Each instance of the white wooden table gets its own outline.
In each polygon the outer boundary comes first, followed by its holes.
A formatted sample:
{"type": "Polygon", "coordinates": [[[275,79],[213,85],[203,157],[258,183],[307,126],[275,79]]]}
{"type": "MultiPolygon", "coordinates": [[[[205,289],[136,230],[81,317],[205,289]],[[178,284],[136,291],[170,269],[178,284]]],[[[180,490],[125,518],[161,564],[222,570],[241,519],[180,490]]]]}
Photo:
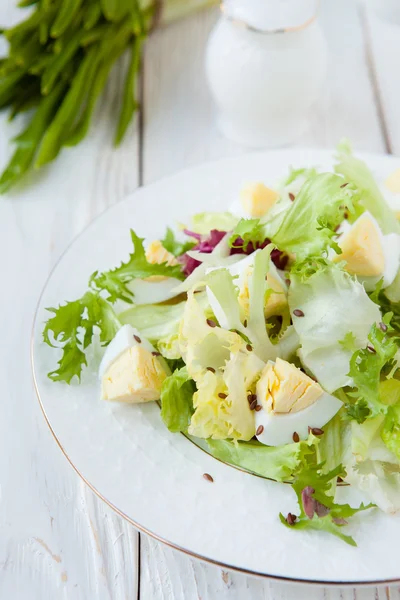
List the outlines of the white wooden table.
{"type": "MultiPolygon", "coordinates": [[[[207,36],[216,19],[217,10],[195,16],[154,34],[146,46],[141,82],[143,102],[142,113],[131,128],[122,147],[113,151],[111,143],[121,70],[116,70],[99,109],[95,127],[81,146],[65,152],[46,172],[32,176],[25,187],[0,200],[0,388],[0,596],[1,600],[108,599],[172,600],[221,599],[400,600],[399,588],[346,589],[293,586],[259,580],[203,564],[139,534],[91,493],[83,484],[62,455],[45,424],[32,387],[29,358],[30,331],[35,303],[48,272],[67,244],[100,212],[139,186],[200,162],[243,152],[242,148],[221,138],[214,126],[212,105],[204,82],[203,55],[207,36]]],[[[349,136],[358,150],[400,153],[400,27],[378,21],[350,0],[323,0],[321,17],[329,47],[329,77],[320,102],[310,120],[310,128],[297,145],[333,147],[342,136],[349,136]]],[[[2,116],[0,124],[0,162],[2,166],[10,152],[8,140],[19,123],[10,127],[2,116]]],[[[1,0],[0,21],[6,25],[20,18],[12,0],[1,0]]]]}

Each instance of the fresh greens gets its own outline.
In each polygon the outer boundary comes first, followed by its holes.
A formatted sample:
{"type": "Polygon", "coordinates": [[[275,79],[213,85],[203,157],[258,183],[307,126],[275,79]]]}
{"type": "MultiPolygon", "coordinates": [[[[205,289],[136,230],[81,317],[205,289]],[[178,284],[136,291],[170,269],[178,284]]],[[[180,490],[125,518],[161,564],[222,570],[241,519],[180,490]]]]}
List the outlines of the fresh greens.
{"type": "MultiPolygon", "coordinates": [[[[112,305],[119,299],[131,304],[134,296],[127,286],[129,282],[136,278],[158,275],[174,277],[181,276],[180,267],[148,263],[146,259],[142,240],[131,230],[131,238],[135,249],[128,262],[115,269],[101,273],[95,272],[89,279],[89,291],[84,294],[82,298],[47,310],[55,314],[46,323],[43,333],[44,340],[49,346],[54,346],[49,334],[53,334],[53,341],[61,344],[62,354],[58,369],[48,374],[53,381],[64,381],[69,384],[75,375],[80,378],[83,366],[87,365],[85,351],[92,342],[94,328],[100,329],[100,342],[106,345],[112,340],[122,323],[117,316],[112,305]],[[105,299],[102,294],[106,295],[105,299]]],[[[159,323],[153,322],[151,326],[159,329],[164,326],[163,332],[166,336],[177,329],[176,321],[165,323],[165,312],[170,319],[172,311],[181,313],[181,308],[169,307],[169,311],[162,308],[159,323]]],[[[149,319],[149,315],[145,308],[136,307],[132,314],[120,315],[126,322],[137,323],[137,311],[139,311],[141,319],[149,319]]]]}
{"type": "Polygon", "coordinates": [[[395,233],[400,233],[400,224],[394,216],[393,212],[387,204],[371,172],[365,163],[361,160],[353,156],[350,145],[346,142],[342,142],[338,148],[338,162],[335,167],[335,172],[343,176],[345,182],[350,184],[349,188],[354,188],[359,197],[360,204],[364,209],[369,211],[375,218],[381,227],[384,234],[395,233]]]}
{"type": "Polygon", "coordinates": [[[295,271],[291,274],[291,284],[289,290],[289,306],[294,318],[294,326],[301,342],[300,356],[303,363],[317,378],[321,385],[330,393],[344,386],[352,384],[349,374],[350,364],[354,349],[365,348],[372,325],[382,320],[378,306],[370,300],[363,286],[338,266],[327,262],[317,264],[315,270],[295,271]],[[296,317],[294,310],[301,310],[305,316],[296,317]],[[350,335],[352,344],[349,348],[350,335]]]}
{"type": "Polygon", "coordinates": [[[357,389],[349,394],[354,401],[347,405],[348,416],[355,419],[358,423],[362,423],[366,418],[372,418],[383,413],[387,413],[388,405],[382,402],[380,395],[381,372],[385,367],[390,373],[395,365],[393,361],[398,349],[397,340],[386,333],[389,332],[391,314],[389,313],[383,317],[381,324],[374,323],[368,336],[368,345],[364,348],[357,350],[351,358],[349,375],[352,381],[350,386],[357,389]]]}
{"type": "Polygon", "coordinates": [[[331,486],[335,484],[338,477],[345,477],[345,471],[342,465],[339,465],[327,473],[323,473],[323,464],[316,465],[305,462],[293,481],[292,486],[296,494],[301,514],[286,517],[280,513],[280,519],[283,524],[296,530],[317,530],[332,534],[353,546],[357,545],[352,537],[343,533],[343,528],[347,523],[349,518],[359,512],[372,508],[373,504],[364,505],[363,503],[355,509],[348,504],[338,504],[330,493],[331,486]]]}
{"type": "Polygon", "coordinates": [[[195,242],[190,241],[182,242],[177,239],[172,229],[168,227],[165,236],[161,242],[164,248],[175,256],[178,257],[192,249],[196,245],[195,242]]]}
{"type": "Polygon", "coordinates": [[[131,238],[134,246],[134,250],[131,254],[127,263],[121,263],[121,265],[111,270],[100,273],[96,271],[92,274],[89,284],[96,289],[102,290],[107,293],[107,300],[113,303],[119,299],[131,304],[134,295],[128,286],[129,282],[136,278],[140,279],[152,276],[160,276],[172,277],[182,279],[184,278],[180,265],[169,266],[167,263],[159,264],[149,263],[146,258],[143,243],[143,239],[138,237],[132,229],[131,232],[131,238]]]}
{"type": "Polygon", "coordinates": [[[212,440],[210,438],[207,442],[210,450],[213,455],[220,460],[237,466],[261,476],[279,481],[292,481],[293,475],[307,455],[313,453],[313,447],[307,441],[295,443],[277,447],[272,447],[266,446],[257,441],[239,442],[235,443],[227,440],[212,440]]]}
{"type": "Polygon", "coordinates": [[[259,219],[241,219],[233,231],[229,240],[229,244],[232,248],[246,250],[249,243],[253,244],[253,248],[256,248],[258,244],[264,243],[266,237],[264,228],[259,219]]]}
{"type": "Polygon", "coordinates": [[[335,236],[335,230],[343,220],[345,211],[353,210],[355,193],[346,187],[342,187],[343,179],[337,175],[329,173],[320,173],[305,181],[290,208],[286,213],[278,229],[272,238],[273,243],[281,250],[295,254],[298,260],[313,256],[321,256],[331,247],[336,247],[335,236]]]}
{"type": "Polygon", "coordinates": [[[91,344],[95,327],[100,331],[100,342],[105,345],[111,341],[120,327],[120,323],[111,305],[95,292],[87,291],[81,299],[67,303],[56,308],[48,308],[47,310],[55,314],[46,323],[43,333],[43,339],[49,345],[55,347],[54,342],[62,342],[62,356],[60,360],[58,369],[49,373],[48,377],[54,381],[64,381],[69,384],[75,375],[80,379],[82,367],[87,364],[85,353],[86,348],[91,344]]]}
{"type": "Polygon", "coordinates": [[[157,0],[89,0],[54,0],[50,1],[22,0],[18,6],[33,5],[33,10],[23,21],[1,32],[9,44],[8,55],[1,58],[0,69],[0,108],[10,108],[10,118],[28,111],[33,111],[26,129],[13,140],[16,145],[15,152],[0,178],[0,193],[4,193],[17,183],[33,166],[40,167],[56,158],[64,146],[74,145],[80,142],[88,131],[98,99],[105,86],[112,67],[125,51],[131,55],[126,73],[114,142],[117,146],[122,140],[133,115],[138,107],[136,84],[140,67],[143,42],[157,21],[170,21],[198,8],[212,4],[214,0],[167,0],[160,17],[157,0]]]}
{"type": "Polygon", "coordinates": [[[173,336],[177,336],[180,322],[183,316],[185,305],[184,301],[174,304],[154,304],[135,305],[124,311],[117,316],[122,324],[129,324],[140,330],[146,338],[155,343],[173,336]]]}
{"type": "Polygon", "coordinates": [[[194,383],[187,371],[186,366],[174,371],[164,382],[161,391],[161,417],[168,428],[171,432],[187,432],[193,412],[193,406],[192,399],[196,388],[194,383]]]}

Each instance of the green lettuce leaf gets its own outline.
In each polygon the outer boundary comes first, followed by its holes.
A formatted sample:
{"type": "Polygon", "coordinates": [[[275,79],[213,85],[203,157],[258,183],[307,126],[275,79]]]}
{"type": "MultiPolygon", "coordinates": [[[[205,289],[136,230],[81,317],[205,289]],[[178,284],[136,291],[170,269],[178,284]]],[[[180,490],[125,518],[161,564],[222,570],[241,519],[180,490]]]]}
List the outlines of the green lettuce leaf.
{"type": "Polygon", "coordinates": [[[344,386],[352,384],[349,372],[353,349],[343,342],[352,333],[352,342],[358,348],[365,348],[372,325],[382,319],[378,306],[370,300],[363,286],[338,266],[321,259],[310,263],[300,271],[293,270],[291,274],[291,284],[289,288],[289,305],[293,320],[294,327],[299,337],[301,348],[298,353],[303,364],[318,380],[321,385],[330,393],[344,386]],[[294,310],[300,310],[304,315],[299,317],[294,314],[294,310]]]}
{"type": "Polygon", "coordinates": [[[229,242],[230,247],[242,249],[247,247],[250,242],[256,246],[256,244],[264,242],[266,237],[264,227],[260,220],[256,218],[254,219],[241,219],[233,231],[230,237],[229,242]],[[237,242],[238,238],[241,239],[240,243],[237,242]]]}
{"type": "Polygon", "coordinates": [[[192,217],[190,225],[188,229],[196,233],[204,235],[207,234],[214,229],[227,232],[233,230],[240,219],[229,212],[204,212],[196,214],[192,217]]]}
{"type": "Polygon", "coordinates": [[[53,347],[62,348],[62,356],[58,363],[59,367],[47,375],[54,381],[64,381],[69,384],[75,376],[80,379],[83,366],[87,365],[85,351],[91,343],[95,329],[100,332],[100,341],[104,346],[111,341],[117,332],[121,325],[111,305],[97,293],[88,290],[81,299],[67,303],[56,308],[48,308],[47,310],[55,315],[46,322],[43,332],[44,342],[53,347]]]}
{"type": "Polygon", "coordinates": [[[400,404],[388,407],[381,434],[382,439],[387,447],[397,458],[400,462],[400,404]]]}
{"type": "Polygon", "coordinates": [[[342,187],[343,179],[337,175],[329,173],[320,173],[305,181],[289,210],[285,214],[279,228],[274,234],[272,238],[273,243],[281,250],[291,253],[295,253],[298,261],[313,255],[321,256],[331,246],[338,247],[334,241],[336,227],[343,221],[345,210],[350,211],[354,210],[353,203],[354,192],[346,187],[342,187]]]}
{"type": "Polygon", "coordinates": [[[153,264],[148,262],[145,255],[145,251],[143,243],[143,239],[138,237],[132,229],[131,231],[131,237],[134,248],[134,252],[130,256],[128,262],[122,263],[119,267],[100,273],[96,271],[91,276],[89,283],[94,289],[107,292],[107,301],[114,303],[119,299],[128,303],[133,303],[133,294],[128,285],[133,279],[137,278],[142,279],[151,276],[165,276],[180,279],[185,279],[180,265],[169,266],[167,263],[159,264],[153,264]]]}
{"type": "Polygon", "coordinates": [[[347,504],[337,503],[331,493],[332,484],[336,481],[338,476],[345,477],[345,470],[341,464],[328,472],[323,472],[323,465],[304,462],[302,467],[296,475],[292,484],[292,488],[296,494],[300,510],[294,522],[280,513],[280,520],[286,526],[295,530],[317,530],[326,532],[334,535],[350,545],[357,546],[355,540],[350,536],[343,533],[343,527],[347,524],[347,520],[358,512],[373,508],[373,504],[364,505],[354,508],[347,504]]]}
{"type": "Polygon", "coordinates": [[[183,242],[177,239],[173,231],[168,226],[165,236],[161,242],[165,249],[172,254],[177,257],[187,252],[193,248],[197,243],[192,241],[187,241],[183,242]]]}
{"type": "Polygon", "coordinates": [[[393,212],[388,205],[371,172],[365,163],[361,160],[353,156],[351,148],[348,143],[342,142],[338,149],[338,162],[335,167],[335,172],[343,176],[346,182],[352,184],[348,187],[352,187],[358,192],[360,199],[360,205],[374,216],[381,228],[384,234],[395,233],[400,233],[400,225],[393,212]]]}
{"type": "Polygon", "coordinates": [[[273,360],[278,356],[285,359],[291,355],[298,346],[297,336],[292,328],[288,328],[278,340],[271,341],[265,321],[264,306],[267,287],[266,276],[270,268],[270,253],[273,246],[269,246],[254,253],[254,259],[251,272],[248,278],[249,301],[248,314],[243,315],[238,299],[238,290],[230,273],[225,269],[214,270],[207,277],[207,290],[210,304],[219,323],[223,328],[237,331],[251,346],[258,357],[264,361],[273,360]],[[246,317],[246,328],[243,324],[246,317]]]}
{"type": "Polygon", "coordinates": [[[306,441],[275,447],[266,446],[255,440],[244,442],[234,442],[223,440],[208,440],[207,442],[212,455],[225,462],[242,468],[258,475],[278,481],[283,482],[287,482],[292,480],[294,474],[306,456],[314,452],[312,446],[306,441]]]}
{"type": "Polygon", "coordinates": [[[382,318],[382,326],[374,323],[368,336],[368,347],[357,350],[351,358],[349,375],[352,380],[352,387],[356,388],[350,395],[353,399],[352,403],[347,405],[349,418],[354,418],[360,423],[367,418],[373,418],[380,414],[387,414],[388,406],[382,400],[380,395],[381,389],[381,375],[384,368],[390,372],[394,365],[393,361],[398,349],[398,338],[390,337],[390,322],[391,314],[389,313],[382,318]],[[354,414],[357,407],[361,408],[361,414],[354,414]]]}
{"type": "Polygon", "coordinates": [[[153,343],[157,343],[161,339],[167,338],[178,335],[179,325],[183,317],[185,308],[185,302],[181,302],[174,304],[160,304],[136,305],[119,314],[118,318],[122,324],[129,324],[140,330],[143,335],[153,343]]]}
{"type": "Polygon", "coordinates": [[[192,400],[196,387],[194,382],[190,377],[185,366],[180,369],[176,371],[163,382],[161,393],[161,416],[168,429],[172,432],[187,432],[191,417],[193,413],[193,404],[192,400]]]}
{"type": "Polygon", "coordinates": [[[253,352],[249,352],[242,348],[232,353],[223,370],[206,370],[196,380],[197,390],[193,398],[195,412],[192,417],[189,429],[189,434],[201,438],[249,440],[255,435],[255,417],[247,399],[248,391],[255,382],[265,364],[253,352]]]}

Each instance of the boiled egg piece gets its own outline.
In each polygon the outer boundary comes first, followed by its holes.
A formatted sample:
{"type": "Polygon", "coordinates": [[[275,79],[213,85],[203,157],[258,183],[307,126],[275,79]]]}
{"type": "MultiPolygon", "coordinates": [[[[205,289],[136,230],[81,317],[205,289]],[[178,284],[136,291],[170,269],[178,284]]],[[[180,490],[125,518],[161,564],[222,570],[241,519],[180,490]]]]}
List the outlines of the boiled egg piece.
{"type": "Polygon", "coordinates": [[[239,199],[233,202],[230,208],[230,212],[243,218],[262,218],[269,212],[279,199],[279,193],[269,188],[259,181],[255,183],[247,184],[241,190],[239,199]]]}
{"type": "Polygon", "coordinates": [[[398,168],[389,175],[384,182],[382,188],[383,193],[386,200],[390,207],[394,212],[397,219],[400,219],[400,168],[398,168]]]}
{"type": "Polygon", "coordinates": [[[383,287],[389,286],[396,276],[400,265],[400,236],[395,233],[384,235],[374,217],[367,210],[354,222],[348,231],[342,234],[338,241],[342,253],[334,257],[334,261],[338,262],[345,261],[345,268],[349,273],[357,276],[367,291],[372,291],[378,281],[383,277],[383,287]]]}
{"type": "Polygon", "coordinates": [[[274,362],[268,362],[264,368],[256,387],[257,399],[262,408],[255,413],[257,438],[261,443],[271,446],[277,446],[293,442],[293,434],[297,433],[300,440],[307,439],[309,428],[322,428],[341,408],[342,402],[325,392],[321,386],[292,364],[279,358],[274,362]]]}
{"type": "Polygon", "coordinates": [[[128,349],[140,345],[150,352],[155,352],[155,349],[149,341],[141,335],[137,329],[128,324],[124,324],[118,331],[115,336],[106,348],[106,349],[99,367],[99,377],[101,379],[106,371],[119,356],[128,349]]]}
{"type": "Polygon", "coordinates": [[[145,402],[159,399],[163,382],[169,374],[164,360],[159,358],[154,348],[140,333],[137,329],[125,324],[118,332],[107,348],[99,369],[99,374],[101,381],[101,395],[104,400],[134,403],[145,402]]]}

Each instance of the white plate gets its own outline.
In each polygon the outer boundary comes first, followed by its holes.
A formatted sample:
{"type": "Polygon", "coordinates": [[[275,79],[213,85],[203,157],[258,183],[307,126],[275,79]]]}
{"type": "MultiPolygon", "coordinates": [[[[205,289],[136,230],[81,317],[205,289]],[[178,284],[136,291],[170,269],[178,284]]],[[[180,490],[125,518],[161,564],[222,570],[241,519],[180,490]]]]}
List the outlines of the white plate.
{"type": "MultiPolygon", "coordinates": [[[[130,247],[129,228],[152,240],[162,235],[167,225],[186,221],[192,213],[204,210],[226,210],[245,181],[260,180],[272,184],[286,173],[289,166],[319,165],[329,169],[332,155],[324,151],[308,150],[287,150],[237,157],[194,168],[139,190],[101,215],[74,242],[62,257],[50,277],[40,300],[34,326],[32,359],[37,392],[50,428],[63,451],[78,473],[101,498],[139,529],[184,552],[227,568],[274,578],[321,583],[354,584],[399,581],[398,541],[400,537],[400,516],[388,516],[374,509],[354,518],[347,529],[356,539],[359,547],[353,548],[324,533],[291,531],[279,524],[278,514],[296,510],[295,496],[290,486],[276,483],[251,475],[217,461],[179,434],[171,434],[161,421],[159,407],[154,403],[138,406],[119,406],[100,401],[95,369],[86,373],[81,386],[52,383],[45,374],[56,366],[56,353],[40,341],[43,322],[49,317],[44,308],[82,296],[92,271],[113,267],[127,257],[130,247]],[[203,473],[211,473],[215,483],[206,482],[203,473]]],[[[394,158],[370,155],[365,158],[381,179],[399,165],[394,158]]],[[[343,487],[340,493],[355,499],[355,493],[343,487]]]]}

